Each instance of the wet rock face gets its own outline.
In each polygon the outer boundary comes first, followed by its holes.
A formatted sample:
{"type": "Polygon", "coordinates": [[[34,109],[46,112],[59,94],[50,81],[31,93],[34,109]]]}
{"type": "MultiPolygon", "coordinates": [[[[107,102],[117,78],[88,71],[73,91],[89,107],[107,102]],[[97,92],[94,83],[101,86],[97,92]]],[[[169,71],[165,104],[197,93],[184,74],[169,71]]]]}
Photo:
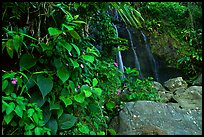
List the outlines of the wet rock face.
{"type": "Polygon", "coordinates": [[[199,110],[189,110],[181,109],[178,107],[173,103],[168,103],[170,104],[164,103],[159,103],[151,101],[139,101],[135,102],[128,102],[120,113],[119,118],[119,127],[118,135],[201,135],[202,133],[202,128],[201,130],[202,122],[202,112],[199,110]]]}

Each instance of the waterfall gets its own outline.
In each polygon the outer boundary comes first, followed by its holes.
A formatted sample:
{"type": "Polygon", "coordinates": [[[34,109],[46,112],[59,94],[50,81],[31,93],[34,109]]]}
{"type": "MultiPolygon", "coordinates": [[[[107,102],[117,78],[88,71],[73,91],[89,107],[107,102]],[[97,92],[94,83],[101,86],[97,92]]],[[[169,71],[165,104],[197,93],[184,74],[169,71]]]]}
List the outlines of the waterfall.
{"type": "MultiPolygon", "coordinates": [[[[118,63],[118,67],[120,71],[121,70],[123,74],[121,78],[125,78],[124,73],[124,68],[122,59],[121,52],[122,51],[118,50],[118,51],[116,55],[116,62],[118,63]]],[[[118,38],[118,33],[117,26],[113,24],[114,27],[116,31],[116,35],[118,38]]],[[[119,45],[118,48],[119,49],[119,45]]]]}
{"type": "Polygon", "coordinates": [[[136,50],[136,46],[134,49],[133,41],[132,40],[132,36],[129,30],[129,29],[126,28],[127,31],[129,36],[130,41],[130,45],[132,50],[134,54],[135,64],[135,66],[139,72],[139,75],[142,79],[143,77],[143,76],[140,65],[140,62],[139,62],[136,50]]]}
{"type": "Polygon", "coordinates": [[[157,82],[159,80],[158,69],[156,62],[153,55],[152,54],[150,50],[150,47],[148,43],[147,44],[147,39],[144,33],[141,31],[141,33],[143,37],[145,46],[148,53],[149,60],[151,64],[152,69],[153,69],[154,76],[157,82]]]}

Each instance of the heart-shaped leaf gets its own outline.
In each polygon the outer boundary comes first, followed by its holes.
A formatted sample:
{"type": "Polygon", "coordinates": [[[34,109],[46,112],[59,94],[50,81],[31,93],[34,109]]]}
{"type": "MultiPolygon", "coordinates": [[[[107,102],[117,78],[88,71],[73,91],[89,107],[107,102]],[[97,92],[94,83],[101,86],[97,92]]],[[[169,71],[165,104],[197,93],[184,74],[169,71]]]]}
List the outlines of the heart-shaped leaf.
{"type": "Polygon", "coordinates": [[[4,119],[7,124],[9,124],[13,117],[14,116],[13,113],[11,113],[9,114],[4,116],[4,119]]]}
{"type": "Polygon", "coordinates": [[[63,83],[68,80],[69,76],[70,78],[70,74],[67,70],[66,67],[62,67],[58,69],[57,72],[57,76],[61,79],[63,83]]]}
{"type": "Polygon", "coordinates": [[[28,54],[24,54],[20,59],[20,71],[22,71],[26,69],[28,69],[32,67],[36,64],[37,60],[35,58],[28,54]]]}
{"type": "Polygon", "coordinates": [[[63,113],[65,114],[62,114],[58,120],[58,124],[59,130],[65,130],[70,128],[73,127],[77,120],[77,117],[72,116],[74,115],[67,114],[63,113]]]}
{"type": "Polygon", "coordinates": [[[51,91],[53,87],[53,80],[52,82],[51,78],[47,77],[49,78],[47,78],[42,75],[38,75],[37,80],[37,84],[40,90],[43,97],[44,98],[50,91],[51,93],[51,91]]]}
{"type": "Polygon", "coordinates": [[[77,102],[82,103],[84,102],[85,97],[83,93],[82,93],[75,95],[74,98],[77,102]]]}

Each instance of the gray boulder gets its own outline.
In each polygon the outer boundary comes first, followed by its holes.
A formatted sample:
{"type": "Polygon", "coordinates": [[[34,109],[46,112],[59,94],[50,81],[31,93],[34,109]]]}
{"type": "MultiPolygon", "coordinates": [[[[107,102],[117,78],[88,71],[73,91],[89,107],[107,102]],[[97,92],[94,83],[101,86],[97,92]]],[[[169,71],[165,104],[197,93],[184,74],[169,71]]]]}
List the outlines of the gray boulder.
{"type": "Polygon", "coordinates": [[[117,135],[201,135],[202,133],[202,111],[200,110],[191,110],[181,109],[176,105],[174,105],[178,103],[159,103],[151,101],[139,101],[135,102],[129,102],[125,104],[124,109],[120,111],[119,115],[120,116],[116,118],[111,122],[110,127],[116,129],[117,133],[117,135]]]}
{"type": "Polygon", "coordinates": [[[192,86],[190,87],[184,91],[183,90],[181,91],[178,90],[174,93],[176,93],[173,97],[173,99],[177,101],[180,107],[187,109],[201,109],[202,107],[202,86],[192,86]]]}
{"type": "Polygon", "coordinates": [[[173,93],[172,93],[168,91],[158,82],[154,81],[153,84],[153,86],[151,86],[157,90],[161,100],[161,102],[165,102],[163,103],[168,102],[172,99],[173,93]]]}
{"type": "Polygon", "coordinates": [[[202,74],[200,74],[196,80],[191,84],[193,85],[202,86],[202,74]]]}
{"type": "Polygon", "coordinates": [[[168,81],[164,82],[164,86],[169,89],[169,90],[173,92],[177,89],[183,87],[183,88],[187,88],[188,84],[187,85],[186,81],[183,80],[182,77],[176,77],[178,78],[169,79],[168,81]]]}

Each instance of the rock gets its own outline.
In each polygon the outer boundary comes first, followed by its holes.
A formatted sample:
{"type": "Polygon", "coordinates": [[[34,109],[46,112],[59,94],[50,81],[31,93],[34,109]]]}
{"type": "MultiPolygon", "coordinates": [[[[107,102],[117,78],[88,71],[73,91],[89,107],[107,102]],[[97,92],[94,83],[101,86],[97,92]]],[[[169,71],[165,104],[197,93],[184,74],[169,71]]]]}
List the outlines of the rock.
{"type": "Polygon", "coordinates": [[[159,97],[160,95],[161,102],[166,103],[167,102],[171,102],[173,95],[173,93],[171,93],[163,91],[164,92],[158,91],[159,97]]]}
{"type": "Polygon", "coordinates": [[[178,88],[172,93],[175,95],[177,95],[185,92],[186,90],[186,88],[182,87],[178,88]]]}
{"type": "Polygon", "coordinates": [[[168,81],[164,82],[164,86],[169,89],[169,90],[173,92],[177,89],[181,87],[186,88],[187,88],[188,85],[187,85],[186,81],[183,80],[182,77],[176,77],[178,78],[169,79],[168,81]]]}
{"type": "MultiPolygon", "coordinates": [[[[119,125],[115,124],[116,125],[119,130],[118,129],[117,135],[202,135],[202,111],[200,110],[191,110],[181,109],[176,105],[174,105],[178,103],[162,103],[150,101],[138,101],[134,102],[129,102],[125,104],[124,108],[120,111],[118,121],[119,125]]],[[[117,127],[112,127],[112,128],[116,128],[117,127]]]]}
{"type": "Polygon", "coordinates": [[[202,86],[192,86],[190,87],[183,92],[182,90],[182,92],[178,92],[177,90],[176,95],[173,96],[173,97],[178,103],[182,108],[189,109],[201,109],[202,107],[202,86]]]}
{"type": "Polygon", "coordinates": [[[196,80],[191,84],[193,85],[202,86],[202,74],[200,74],[196,80]]]}
{"type": "Polygon", "coordinates": [[[153,88],[154,88],[158,91],[167,91],[165,89],[159,82],[153,81],[153,88]]]}
{"type": "Polygon", "coordinates": [[[153,88],[155,88],[158,92],[159,95],[161,99],[161,102],[166,103],[166,102],[170,102],[172,98],[173,95],[174,94],[166,90],[165,89],[159,82],[154,81],[153,84],[153,88]]]}

